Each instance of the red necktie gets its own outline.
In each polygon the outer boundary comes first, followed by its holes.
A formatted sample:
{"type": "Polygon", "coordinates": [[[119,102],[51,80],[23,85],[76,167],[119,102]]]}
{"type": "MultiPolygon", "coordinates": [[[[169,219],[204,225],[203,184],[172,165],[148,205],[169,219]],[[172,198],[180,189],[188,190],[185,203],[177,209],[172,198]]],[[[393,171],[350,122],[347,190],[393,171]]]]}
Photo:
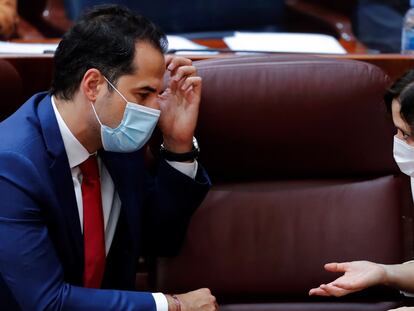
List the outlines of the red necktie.
{"type": "Polygon", "coordinates": [[[84,256],[84,286],[90,288],[100,288],[103,277],[105,266],[105,251],[104,228],[100,182],[98,165],[96,156],[91,156],[79,166],[83,175],[82,185],[81,185],[83,204],[83,212],[84,256]]]}

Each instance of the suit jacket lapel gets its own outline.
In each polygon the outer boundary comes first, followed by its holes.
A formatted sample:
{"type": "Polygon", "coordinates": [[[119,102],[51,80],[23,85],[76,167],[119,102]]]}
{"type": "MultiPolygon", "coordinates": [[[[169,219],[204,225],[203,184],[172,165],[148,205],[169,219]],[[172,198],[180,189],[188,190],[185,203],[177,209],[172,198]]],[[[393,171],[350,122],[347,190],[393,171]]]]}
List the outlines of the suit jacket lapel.
{"type": "Polygon", "coordinates": [[[52,105],[50,96],[48,95],[39,103],[38,114],[47,150],[50,157],[50,175],[53,181],[56,194],[59,206],[64,212],[66,224],[68,227],[71,243],[70,247],[74,250],[75,260],[79,266],[75,270],[80,272],[81,278],[83,273],[83,239],[77,205],[71,173],[67,156],[52,105]]]}

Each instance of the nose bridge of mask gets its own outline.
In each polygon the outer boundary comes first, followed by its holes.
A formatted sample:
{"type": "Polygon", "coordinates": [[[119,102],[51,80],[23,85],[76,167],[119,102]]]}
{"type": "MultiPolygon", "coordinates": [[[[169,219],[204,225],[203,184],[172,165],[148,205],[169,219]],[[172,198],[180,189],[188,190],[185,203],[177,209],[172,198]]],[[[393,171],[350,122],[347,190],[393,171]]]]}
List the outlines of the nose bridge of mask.
{"type": "Polygon", "coordinates": [[[414,147],[407,144],[407,143],[395,136],[394,137],[394,151],[393,149],[394,159],[398,166],[403,173],[412,177],[414,177],[414,147]]]}
{"type": "Polygon", "coordinates": [[[414,146],[409,145],[409,144],[396,136],[394,136],[394,148],[398,150],[399,152],[402,149],[406,151],[406,152],[410,152],[413,153],[414,151],[414,146]]]}

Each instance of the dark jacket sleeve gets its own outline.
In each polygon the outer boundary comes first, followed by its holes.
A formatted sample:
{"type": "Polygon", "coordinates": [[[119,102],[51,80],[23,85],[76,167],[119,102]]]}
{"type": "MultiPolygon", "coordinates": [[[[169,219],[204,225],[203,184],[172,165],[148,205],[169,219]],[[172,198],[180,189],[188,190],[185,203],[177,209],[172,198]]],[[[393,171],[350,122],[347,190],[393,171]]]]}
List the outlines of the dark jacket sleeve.
{"type": "Polygon", "coordinates": [[[159,166],[156,178],[147,178],[147,184],[149,191],[145,201],[146,210],[145,225],[144,223],[145,233],[144,249],[147,255],[168,256],[177,254],[183,241],[192,215],[200,205],[205,197],[211,185],[210,180],[204,168],[199,163],[195,180],[178,171],[162,159],[159,166]]]}

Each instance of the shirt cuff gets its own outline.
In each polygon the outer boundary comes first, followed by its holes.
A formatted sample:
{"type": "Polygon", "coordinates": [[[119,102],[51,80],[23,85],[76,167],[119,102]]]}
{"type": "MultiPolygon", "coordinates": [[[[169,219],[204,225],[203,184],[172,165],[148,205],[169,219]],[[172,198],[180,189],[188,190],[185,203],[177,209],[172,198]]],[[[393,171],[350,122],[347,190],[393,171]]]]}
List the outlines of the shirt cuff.
{"type": "Polygon", "coordinates": [[[154,300],[155,300],[156,308],[157,311],[168,311],[168,303],[167,299],[164,294],[160,293],[152,293],[154,300]]]}
{"type": "Polygon", "coordinates": [[[194,180],[195,179],[198,168],[198,163],[199,162],[195,161],[191,163],[184,162],[170,161],[166,161],[167,163],[180,172],[193,179],[194,180]]]}

